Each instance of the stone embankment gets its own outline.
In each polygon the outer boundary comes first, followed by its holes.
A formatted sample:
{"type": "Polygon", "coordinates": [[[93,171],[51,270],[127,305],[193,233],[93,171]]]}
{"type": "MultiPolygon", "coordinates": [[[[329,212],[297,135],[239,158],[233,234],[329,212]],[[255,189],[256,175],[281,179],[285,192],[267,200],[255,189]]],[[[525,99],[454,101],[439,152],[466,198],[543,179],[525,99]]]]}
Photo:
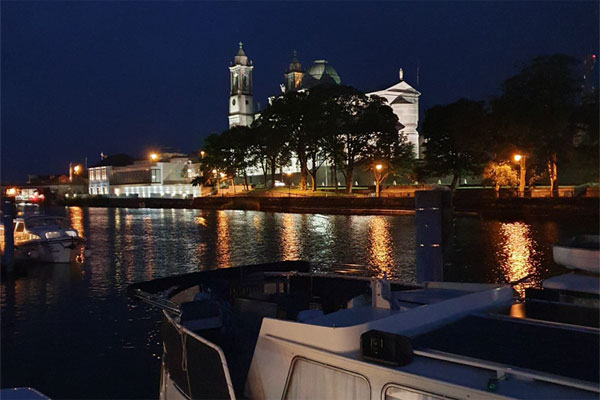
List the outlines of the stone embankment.
{"type": "MultiPolygon", "coordinates": [[[[193,199],[138,198],[85,198],[69,200],[65,205],[74,205],[96,207],[151,208],[182,208],[227,210],[225,209],[282,212],[363,215],[398,215],[414,213],[414,197],[391,197],[379,198],[357,197],[275,197],[212,196],[193,199]]],[[[573,215],[598,216],[600,205],[598,198],[522,198],[488,199],[475,196],[471,197],[462,195],[454,198],[454,208],[457,213],[523,217],[530,216],[566,216],[573,215]]]]}

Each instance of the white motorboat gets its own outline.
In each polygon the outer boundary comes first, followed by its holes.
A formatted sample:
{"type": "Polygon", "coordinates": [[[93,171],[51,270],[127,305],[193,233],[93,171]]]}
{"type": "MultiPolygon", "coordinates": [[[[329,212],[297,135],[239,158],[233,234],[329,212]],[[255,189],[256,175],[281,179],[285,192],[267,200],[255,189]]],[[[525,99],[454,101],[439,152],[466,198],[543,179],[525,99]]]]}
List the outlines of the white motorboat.
{"type": "Polygon", "coordinates": [[[14,254],[15,260],[24,261],[36,261],[46,263],[67,263],[78,260],[83,254],[84,250],[84,240],[77,231],[70,226],[65,218],[55,216],[39,215],[34,215],[30,216],[17,217],[14,222],[14,254]]]}
{"type": "Polygon", "coordinates": [[[580,235],[574,237],[566,243],[557,244],[553,246],[553,257],[556,263],[563,265],[571,269],[589,272],[596,274],[600,274],[600,236],[596,235],[580,235]]]}
{"type": "Polygon", "coordinates": [[[527,299],[520,301],[509,285],[433,282],[418,285],[339,274],[310,273],[320,268],[307,262],[296,261],[205,271],[130,285],[132,296],[163,308],[163,352],[160,391],[160,399],[220,398],[281,399],[366,399],[581,398],[597,399],[599,395],[599,362],[598,295],[548,288],[527,290],[527,299]]]}

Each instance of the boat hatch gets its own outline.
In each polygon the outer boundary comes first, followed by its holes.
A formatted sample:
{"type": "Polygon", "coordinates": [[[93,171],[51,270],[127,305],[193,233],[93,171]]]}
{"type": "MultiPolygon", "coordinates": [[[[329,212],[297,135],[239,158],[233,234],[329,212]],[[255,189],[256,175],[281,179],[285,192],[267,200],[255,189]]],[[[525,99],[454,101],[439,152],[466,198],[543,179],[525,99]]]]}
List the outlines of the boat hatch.
{"type": "Polygon", "coordinates": [[[600,373],[598,355],[600,351],[599,336],[597,330],[585,329],[569,329],[562,326],[541,325],[520,319],[504,318],[496,318],[489,316],[469,316],[448,325],[412,338],[413,347],[425,353],[430,350],[437,351],[509,366],[598,384],[600,373]]]}

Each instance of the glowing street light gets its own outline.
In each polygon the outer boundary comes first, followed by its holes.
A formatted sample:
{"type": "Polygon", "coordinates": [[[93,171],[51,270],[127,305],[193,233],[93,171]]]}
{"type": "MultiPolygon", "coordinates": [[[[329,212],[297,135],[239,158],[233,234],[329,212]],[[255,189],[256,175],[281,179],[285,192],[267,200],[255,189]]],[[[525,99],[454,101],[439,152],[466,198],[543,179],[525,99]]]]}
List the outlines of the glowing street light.
{"type": "Polygon", "coordinates": [[[200,151],[201,159],[202,157],[203,159],[206,154],[206,152],[202,150],[200,151]]]}
{"type": "Polygon", "coordinates": [[[150,154],[150,158],[152,161],[156,161],[158,159],[158,155],[156,153],[152,153],[150,154]]]}
{"type": "Polygon", "coordinates": [[[387,175],[388,174],[383,175],[381,172],[383,168],[383,164],[376,164],[375,167],[374,173],[376,188],[376,197],[380,197],[380,183],[384,180],[387,175]]]}
{"type": "Polygon", "coordinates": [[[516,154],[513,157],[515,161],[519,163],[519,181],[518,196],[520,197],[524,197],[525,186],[526,172],[526,155],[516,154]]]}
{"type": "Polygon", "coordinates": [[[76,165],[74,168],[74,172],[75,174],[79,174],[81,170],[81,165],[76,165]]]}

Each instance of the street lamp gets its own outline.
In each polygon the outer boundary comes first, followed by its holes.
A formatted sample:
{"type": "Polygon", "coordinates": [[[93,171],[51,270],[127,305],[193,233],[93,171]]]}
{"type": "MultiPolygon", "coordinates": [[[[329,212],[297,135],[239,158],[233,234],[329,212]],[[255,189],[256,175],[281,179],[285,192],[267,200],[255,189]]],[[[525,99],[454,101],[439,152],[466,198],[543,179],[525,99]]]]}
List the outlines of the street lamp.
{"type": "Polygon", "coordinates": [[[201,159],[202,157],[203,159],[206,154],[206,152],[202,150],[200,151],[201,159]]]}
{"type": "Polygon", "coordinates": [[[525,186],[526,172],[526,156],[521,154],[515,154],[513,158],[514,158],[515,162],[519,162],[519,181],[518,196],[520,197],[524,197],[525,186]]]}
{"type": "Polygon", "coordinates": [[[384,167],[380,164],[377,164],[374,171],[376,187],[376,197],[379,197],[380,195],[380,190],[379,192],[381,177],[381,172],[383,168],[384,167]]]}
{"type": "Polygon", "coordinates": [[[152,161],[156,161],[158,159],[158,155],[156,153],[152,153],[150,154],[150,158],[152,161]]]}
{"type": "Polygon", "coordinates": [[[81,165],[76,165],[74,168],[74,172],[75,174],[79,174],[79,173],[81,169],[81,165]]]}

